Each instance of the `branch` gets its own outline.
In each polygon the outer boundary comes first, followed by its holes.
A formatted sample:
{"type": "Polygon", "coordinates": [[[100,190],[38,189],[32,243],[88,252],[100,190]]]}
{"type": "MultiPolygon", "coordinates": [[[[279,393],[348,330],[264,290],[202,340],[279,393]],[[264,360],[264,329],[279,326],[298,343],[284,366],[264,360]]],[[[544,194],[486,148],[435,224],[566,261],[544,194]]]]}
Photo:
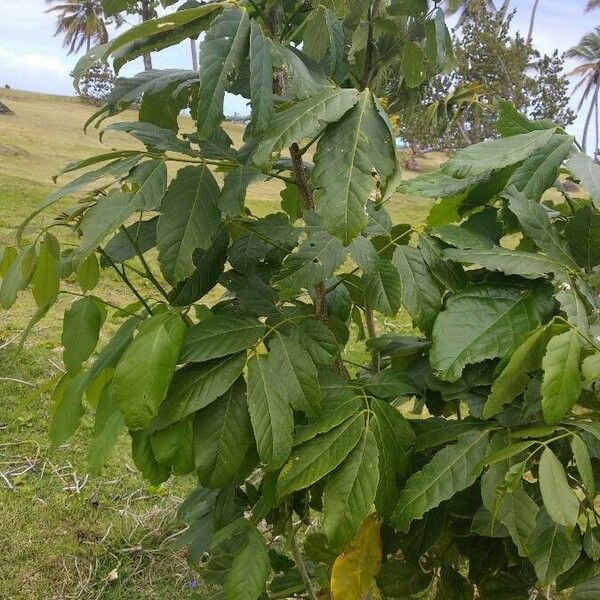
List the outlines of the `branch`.
{"type": "Polygon", "coordinates": [[[307,571],[299,548],[292,529],[288,537],[291,547],[294,560],[296,567],[300,574],[304,584],[307,590],[308,596],[310,600],[318,600],[309,575],[307,571]]]}
{"type": "Polygon", "coordinates": [[[98,248],[98,250],[107,260],[118,275],[126,285],[132,292],[141,303],[151,316],[153,314],[152,310],[145,300],[133,285],[128,278],[125,273],[120,270],[119,269],[112,259],[102,248],[98,248]]]}

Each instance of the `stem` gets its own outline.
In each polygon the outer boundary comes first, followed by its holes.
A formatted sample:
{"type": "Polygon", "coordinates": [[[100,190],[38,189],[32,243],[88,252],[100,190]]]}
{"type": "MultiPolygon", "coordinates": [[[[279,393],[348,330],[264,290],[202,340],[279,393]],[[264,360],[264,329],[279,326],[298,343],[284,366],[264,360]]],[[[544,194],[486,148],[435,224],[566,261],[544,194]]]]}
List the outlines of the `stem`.
{"type": "Polygon", "coordinates": [[[375,0],[369,8],[368,17],[368,29],[364,63],[363,68],[363,72],[361,80],[361,87],[364,88],[368,87],[370,79],[372,63],[373,43],[373,17],[379,8],[380,0],[375,0]]]}
{"type": "Polygon", "coordinates": [[[312,582],[306,568],[292,528],[288,538],[290,543],[295,564],[298,571],[299,572],[307,590],[308,596],[310,600],[318,600],[317,596],[313,587],[312,582]]]}
{"type": "MultiPolygon", "coordinates": [[[[368,306],[364,308],[366,327],[370,338],[373,339],[377,337],[377,334],[373,309],[368,306]]],[[[371,371],[375,373],[379,372],[380,368],[380,354],[376,349],[372,349],[372,358],[371,371]]]]}
{"type": "Polygon", "coordinates": [[[151,316],[153,314],[152,310],[145,300],[140,294],[130,281],[124,272],[119,269],[112,259],[103,249],[99,248],[99,252],[104,256],[122,280],[126,285],[132,292],[141,303],[151,316]]]}
{"type": "Polygon", "coordinates": [[[162,286],[158,281],[151,270],[140,249],[139,246],[124,226],[121,226],[120,228],[126,236],[136,251],[147,277],[161,294],[164,298],[168,300],[168,294],[162,286]]]}
{"type": "MultiPolygon", "coordinates": [[[[306,210],[311,211],[315,211],[314,199],[306,175],[304,168],[302,156],[300,149],[297,143],[293,143],[289,149],[292,161],[294,180],[300,192],[306,210]]],[[[324,282],[320,282],[314,287],[315,297],[315,311],[319,320],[328,325],[326,305],[326,292],[324,282]]]]}

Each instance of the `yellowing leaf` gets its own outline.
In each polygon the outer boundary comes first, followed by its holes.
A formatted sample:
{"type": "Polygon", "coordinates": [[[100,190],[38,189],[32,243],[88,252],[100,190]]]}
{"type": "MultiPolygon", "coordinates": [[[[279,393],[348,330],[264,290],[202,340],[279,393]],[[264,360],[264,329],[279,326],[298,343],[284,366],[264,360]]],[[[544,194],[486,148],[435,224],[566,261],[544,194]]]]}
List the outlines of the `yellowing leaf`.
{"type": "Polygon", "coordinates": [[[377,519],[376,515],[372,514],[366,519],[355,537],[335,560],[332,570],[331,583],[331,590],[334,600],[359,600],[365,596],[374,584],[374,577],[378,572],[381,564],[382,552],[380,534],[380,524],[377,519]]]}

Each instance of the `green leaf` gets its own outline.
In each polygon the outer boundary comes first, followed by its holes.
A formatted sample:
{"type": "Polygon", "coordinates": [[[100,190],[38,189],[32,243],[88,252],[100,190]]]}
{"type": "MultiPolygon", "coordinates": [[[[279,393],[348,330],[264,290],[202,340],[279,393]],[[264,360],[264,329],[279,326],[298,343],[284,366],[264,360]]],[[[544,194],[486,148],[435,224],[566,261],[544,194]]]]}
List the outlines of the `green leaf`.
{"type": "Polygon", "coordinates": [[[370,307],[384,314],[392,317],[396,315],[400,307],[402,290],[400,277],[397,269],[391,261],[384,259],[377,259],[373,270],[364,275],[365,289],[365,294],[370,307]]]}
{"type": "Polygon", "coordinates": [[[165,402],[161,405],[159,413],[151,425],[156,429],[164,428],[198,410],[207,406],[225,393],[240,376],[246,363],[246,352],[220,359],[216,359],[205,363],[189,365],[175,372],[170,384],[165,402]]]}
{"type": "Polygon", "coordinates": [[[90,357],[98,342],[100,330],[104,321],[106,312],[99,302],[88,296],[75,301],[65,312],[61,340],[63,347],[63,361],[68,371],[73,373],[79,370],[83,362],[90,357]]]}
{"type": "Polygon", "coordinates": [[[587,556],[597,563],[600,558],[600,529],[597,525],[593,527],[589,525],[588,526],[585,531],[583,542],[583,548],[587,556]]]}
{"type": "Polygon", "coordinates": [[[553,134],[545,145],[539,148],[521,165],[515,171],[508,182],[507,187],[514,185],[524,196],[530,200],[538,202],[545,191],[553,185],[558,175],[559,169],[564,161],[569,155],[573,147],[574,137],[563,134],[553,134]]]}
{"type": "Polygon", "coordinates": [[[270,356],[256,355],[248,361],[248,406],[258,450],[261,461],[271,470],[275,470],[282,466],[289,456],[292,446],[292,436],[294,425],[292,408],[287,402],[284,390],[286,382],[280,379],[280,374],[275,371],[270,356]]]}
{"type": "Polygon", "coordinates": [[[134,463],[144,477],[153,485],[158,485],[167,480],[170,474],[170,467],[160,464],[157,460],[152,449],[149,432],[145,430],[139,431],[130,431],[132,446],[132,456],[134,463]]]}
{"type": "Polygon", "coordinates": [[[358,101],[340,120],[328,126],[319,141],[314,160],[315,164],[312,177],[315,194],[316,209],[323,219],[323,224],[330,233],[338,237],[347,245],[367,226],[368,218],[365,208],[367,200],[376,188],[376,181],[372,174],[374,169],[384,183],[394,171],[396,166],[394,145],[390,130],[380,115],[371,92],[367,90],[360,94],[358,101]]]}
{"type": "Polygon", "coordinates": [[[456,444],[448,446],[441,450],[419,471],[411,476],[406,483],[400,495],[396,508],[391,518],[391,522],[396,529],[403,531],[407,531],[412,521],[422,518],[425,513],[469,486],[475,481],[480,474],[482,469],[481,461],[488,447],[488,431],[476,431],[460,435],[456,444]]]}
{"type": "Polygon", "coordinates": [[[471,287],[450,297],[445,310],[440,313],[433,329],[433,343],[430,355],[431,365],[440,378],[449,381],[457,381],[466,365],[501,356],[522,341],[526,334],[539,325],[539,317],[534,296],[530,292],[523,289],[483,284],[477,287],[471,287]]]}
{"type": "Polygon", "coordinates": [[[600,575],[593,578],[576,586],[569,600],[596,600],[600,595],[600,575]]]}
{"type": "Polygon", "coordinates": [[[164,160],[157,159],[143,162],[135,167],[132,171],[129,177],[129,181],[133,184],[133,202],[139,210],[158,210],[160,207],[167,188],[167,170],[164,160]]]}
{"type": "Polygon", "coordinates": [[[116,72],[126,62],[148,51],[171,45],[201,32],[207,23],[206,17],[213,17],[210,13],[222,8],[222,2],[215,2],[210,4],[174,12],[155,19],[147,20],[136,26],[130,28],[122,34],[113,38],[107,43],[94,48],[80,59],[74,68],[74,77],[76,86],[82,75],[91,66],[98,61],[105,62],[112,53],[115,57],[114,66],[116,72]],[[160,36],[166,37],[166,43],[159,44],[160,36]]]}
{"type": "Polygon", "coordinates": [[[93,435],[88,451],[88,463],[91,473],[95,474],[99,474],[102,468],[116,444],[125,426],[123,417],[111,393],[110,385],[106,385],[103,390],[96,411],[93,435]]]}
{"type": "Polygon", "coordinates": [[[569,160],[568,167],[576,178],[581,182],[589,194],[595,207],[600,211],[600,166],[591,158],[583,154],[576,154],[569,160]]]}
{"type": "Polygon", "coordinates": [[[435,600],[472,600],[474,597],[474,591],[473,584],[454,569],[447,565],[443,565],[441,569],[441,575],[435,600]]]}
{"type": "Polygon", "coordinates": [[[340,266],[345,257],[345,250],[340,240],[321,230],[310,232],[308,239],[300,245],[296,252],[288,254],[276,279],[277,287],[284,289],[292,289],[309,288],[326,279],[340,266]]]}
{"type": "Polygon", "coordinates": [[[458,151],[449,161],[442,166],[443,172],[453,176],[461,178],[472,177],[524,161],[538,149],[546,145],[554,134],[553,130],[540,130],[499,139],[485,141],[458,151]]]}
{"type": "MultiPolygon", "coordinates": [[[[114,263],[121,263],[137,256],[138,249],[143,254],[152,248],[156,246],[157,239],[157,235],[156,231],[157,227],[158,217],[153,217],[152,219],[139,221],[125,228],[125,231],[120,231],[104,246],[104,251],[114,263]]],[[[102,255],[100,263],[102,267],[106,267],[111,263],[102,255]]]]}
{"type": "Polygon", "coordinates": [[[569,486],[563,465],[549,447],[546,447],[541,456],[539,466],[539,484],[545,508],[554,522],[570,529],[574,528],[577,523],[579,512],[579,500],[575,493],[569,486]]]}
{"type": "Polygon", "coordinates": [[[328,123],[335,123],[358,102],[359,93],[353,89],[328,88],[303,101],[296,104],[290,108],[276,114],[263,139],[256,150],[253,159],[256,164],[261,166],[267,164],[272,152],[278,152],[294,143],[306,138],[312,138],[322,131],[328,123]]]}
{"type": "MultiPolygon", "coordinates": [[[[420,196],[431,198],[440,198],[455,197],[488,178],[487,174],[479,175],[475,177],[465,178],[456,178],[441,171],[437,170],[430,173],[423,174],[403,182],[399,191],[405,194],[420,196]]],[[[462,203],[462,196],[460,199],[462,203]]]]}
{"type": "Polygon", "coordinates": [[[409,88],[415,88],[421,85],[424,81],[426,77],[426,69],[425,67],[426,57],[420,46],[416,42],[407,41],[404,46],[402,58],[402,65],[404,80],[406,84],[409,88]]]}
{"type": "Polygon", "coordinates": [[[100,168],[83,174],[53,193],[46,197],[30,215],[21,223],[17,232],[17,241],[20,243],[23,234],[28,224],[39,214],[61,199],[100,179],[104,181],[103,183],[97,183],[95,189],[102,190],[109,186],[112,181],[106,182],[108,177],[112,180],[117,180],[128,174],[131,169],[139,162],[142,157],[142,153],[135,153],[134,155],[115,160],[100,168]]]}
{"type": "Polygon", "coordinates": [[[105,196],[100,198],[94,205],[85,212],[80,224],[82,236],[79,246],[74,250],[70,258],[72,264],[77,265],[84,261],[105,239],[112,232],[119,227],[133,215],[135,210],[131,194],[113,190],[105,196]]]}
{"type": "Polygon", "coordinates": [[[584,360],[581,367],[583,376],[587,382],[592,383],[600,380],[600,352],[596,352],[584,360]]]}
{"type": "Polygon", "coordinates": [[[417,327],[427,334],[431,333],[434,323],[442,306],[442,294],[440,286],[433,277],[429,268],[422,255],[420,250],[407,246],[398,246],[394,252],[393,261],[400,275],[402,291],[402,303],[408,311],[417,327]]]}
{"type": "Polygon", "coordinates": [[[263,535],[258,530],[250,528],[246,542],[235,556],[228,573],[224,588],[226,600],[257,600],[264,591],[268,577],[271,572],[268,551],[263,535]]]}
{"type": "Polygon", "coordinates": [[[252,18],[251,22],[249,56],[250,60],[251,115],[251,129],[253,133],[263,132],[271,123],[274,116],[273,85],[273,67],[269,40],[263,33],[256,20],[252,18]]]}
{"type": "Polygon", "coordinates": [[[378,454],[378,448],[376,440],[371,430],[365,429],[360,441],[343,462],[330,476],[325,486],[323,501],[323,526],[330,543],[335,547],[340,547],[344,545],[355,536],[364,520],[371,511],[372,505],[375,499],[379,477],[378,454]]]}
{"type": "Polygon", "coordinates": [[[517,110],[512,102],[502,99],[497,99],[498,109],[498,116],[496,126],[499,133],[504,137],[508,137],[531,132],[535,130],[532,122],[524,115],[517,110]]]}
{"type": "MultiPolygon", "coordinates": [[[[577,435],[573,435],[571,438],[571,446],[576,465],[584,487],[589,497],[594,498],[595,496],[595,483],[593,470],[588,448],[582,438],[577,435]]],[[[595,557],[595,559],[600,558],[600,557],[595,557]]]]}
{"type": "Polygon", "coordinates": [[[235,76],[240,70],[243,62],[248,53],[250,26],[250,19],[247,12],[236,7],[232,7],[225,10],[214,20],[204,39],[200,45],[200,87],[198,109],[198,134],[201,139],[211,139],[215,129],[224,119],[223,108],[225,92],[230,90],[235,76]]]}
{"type": "Polygon", "coordinates": [[[525,391],[529,382],[528,374],[541,368],[543,358],[549,340],[556,334],[565,332],[568,327],[552,323],[539,328],[533,332],[514,350],[505,364],[501,363],[503,369],[494,381],[483,411],[483,417],[487,419],[499,413],[504,405],[511,403],[516,397],[525,391]]]}
{"type": "Polygon", "coordinates": [[[371,422],[371,430],[377,443],[378,453],[379,479],[376,496],[374,500],[378,513],[387,519],[391,515],[397,503],[400,491],[399,490],[398,478],[403,475],[408,466],[408,447],[414,444],[415,438],[414,433],[406,420],[397,409],[386,402],[375,399],[371,401],[371,409],[375,415],[371,422]]]}
{"type": "Polygon", "coordinates": [[[253,317],[234,314],[222,314],[212,316],[189,328],[186,333],[179,362],[201,362],[237,353],[254,345],[260,340],[266,330],[266,326],[253,317]]]}
{"type": "Polygon", "coordinates": [[[209,169],[204,166],[191,166],[180,170],[168,189],[164,199],[157,227],[159,261],[162,273],[169,282],[176,283],[191,275],[194,271],[193,254],[196,249],[208,250],[220,231],[220,213],[217,203],[220,192],[217,184],[209,169]]]}
{"type": "Polygon", "coordinates": [[[111,123],[100,135],[101,141],[106,131],[113,130],[128,133],[146,146],[148,150],[154,153],[169,151],[189,155],[187,156],[197,157],[199,153],[192,149],[188,140],[181,139],[171,129],[158,126],[148,122],[140,121],[124,122],[120,121],[115,123],[111,123]]]}
{"type": "Polygon", "coordinates": [[[553,521],[545,511],[541,511],[531,540],[529,558],[534,567],[540,584],[547,585],[555,581],[557,577],[566,571],[575,563],[581,552],[581,540],[577,530],[569,531],[563,526],[553,521]]]}
{"type": "Polygon", "coordinates": [[[224,270],[229,242],[229,234],[224,226],[208,250],[197,249],[193,255],[195,269],[191,276],[178,284],[169,294],[169,301],[175,306],[182,306],[191,305],[215,287],[224,270]]]}
{"type": "Polygon", "coordinates": [[[565,233],[571,253],[580,266],[589,269],[600,264],[600,211],[588,205],[576,211],[575,215],[568,222],[565,228],[565,233]]]}
{"type": "Polygon", "coordinates": [[[517,275],[534,279],[549,273],[561,273],[564,269],[564,265],[540,254],[515,250],[511,250],[498,246],[492,246],[488,249],[471,249],[467,250],[457,249],[446,249],[443,255],[454,261],[463,263],[480,265],[489,270],[502,272],[508,275],[517,275]]]}
{"type": "Polygon", "coordinates": [[[265,179],[265,175],[253,166],[242,165],[233,169],[226,174],[224,178],[219,207],[223,215],[233,217],[242,216],[244,212],[247,188],[251,183],[265,179]]]}
{"type": "Polygon", "coordinates": [[[46,233],[43,240],[39,245],[36,264],[32,279],[32,292],[35,300],[38,307],[42,307],[55,301],[58,295],[60,288],[60,274],[59,270],[60,254],[60,249],[59,244],[55,237],[48,233],[46,233]]]}
{"type": "Polygon", "coordinates": [[[509,208],[516,216],[525,234],[533,240],[536,245],[551,258],[570,268],[577,269],[577,265],[573,259],[566,244],[552,223],[545,208],[540,204],[527,198],[513,187],[504,192],[509,202],[509,208]]]}
{"type": "Polygon", "coordinates": [[[197,412],[194,427],[195,464],[200,482],[207,487],[214,488],[224,487],[236,474],[243,463],[246,455],[253,443],[252,427],[246,403],[246,389],[243,379],[239,379],[225,394],[206,407],[197,412]]]}
{"type": "Polygon", "coordinates": [[[278,331],[274,331],[272,339],[269,343],[269,361],[273,370],[284,382],[283,391],[287,403],[296,410],[302,410],[308,415],[313,415],[319,413],[321,401],[321,393],[318,380],[316,366],[304,349],[294,340],[282,334],[278,331]]]}
{"type": "Polygon", "coordinates": [[[578,399],[581,388],[579,368],[579,363],[581,348],[578,329],[571,329],[566,332],[551,338],[547,346],[546,353],[542,361],[542,368],[544,372],[541,391],[542,395],[542,406],[545,421],[550,424],[556,424],[567,415],[578,399]]]}
{"type": "Polygon", "coordinates": [[[361,414],[357,414],[331,430],[317,436],[294,449],[290,458],[281,471],[277,483],[277,492],[280,497],[295,491],[308,487],[335,469],[358,444],[364,428],[364,419],[361,414]]]}
{"type": "Polygon", "coordinates": [[[382,565],[376,577],[377,586],[379,590],[385,598],[409,598],[414,594],[426,589],[431,583],[431,577],[424,573],[420,566],[411,564],[396,559],[385,561],[382,565]]]}
{"type": "Polygon", "coordinates": [[[83,292],[85,293],[95,288],[99,281],[100,273],[100,269],[96,255],[92,253],[81,263],[76,267],[76,278],[79,285],[83,292]]]}
{"type": "Polygon", "coordinates": [[[194,452],[193,423],[191,419],[186,419],[173,424],[164,429],[152,432],[150,439],[152,450],[157,461],[163,466],[169,467],[174,473],[184,475],[190,473],[194,470],[194,452]]]}
{"type": "Polygon", "coordinates": [[[54,391],[52,398],[51,413],[52,418],[49,429],[49,435],[53,445],[56,447],[66,442],[73,434],[79,425],[80,420],[84,413],[82,401],[88,382],[85,371],[80,371],[76,374],[65,373],[54,391]]]}
{"type": "Polygon", "coordinates": [[[122,413],[128,428],[132,430],[147,428],[157,413],[167,393],[171,379],[176,367],[185,330],[185,326],[180,316],[168,312],[146,319],[139,328],[137,335],[125,351],[117,365],[112,385],[113,397],[122,413]]]}

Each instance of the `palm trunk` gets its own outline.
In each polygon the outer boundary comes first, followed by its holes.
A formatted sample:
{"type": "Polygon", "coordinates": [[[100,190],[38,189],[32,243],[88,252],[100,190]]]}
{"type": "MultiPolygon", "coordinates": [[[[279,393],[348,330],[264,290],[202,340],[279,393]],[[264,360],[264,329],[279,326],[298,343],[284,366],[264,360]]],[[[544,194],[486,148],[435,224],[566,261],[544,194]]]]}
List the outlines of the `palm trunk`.
{"type": "Polygon", "coordinates": [[[535,0],[532,10],[530,20],[529,30],[526,42],[527,45],[530,45],[532,41],[534,25],[535,23],[537,9],[539,4],[539,0],[535,0]]]}
{"type": "Polygon", "coordinates": [[[583,133],[582,148],[584,153],[588,152],[587,151],[587,139],[592,116],[593,116],[594,110],[597,104],[600,90],[600,84],[596,84],[594,95],[587,115],[583,133]]]}
{"type": "Polygon", "coordinates": [[[510,6],[511,0],[504,0],[504,2],[499,12],[499,13],[503,22],[506,17],[507,13],[510,6]]]}
{"type": "Polygon", "coordinates": [[[596,160],[598,151],[598,148],[600,144],[600,125],[598,122],[598,98],[597,96],[594,111],[596,119],[596,146],[594,149],[594,160],[596,160]]]}
{"type": "MultiPolygon", "coordinates": [[[[149,0],[141,0],[141,15],[142,23],[152,18],[152,8],[149,0]]],[[[144,70],[148,71],[153,69],[151,53],[149,52],[144,54],[143,53],[143,58],[144,70]]]]}
{"type": "Polygon", "coordinates": [[[190,38],[190,42],[192,59],[192,67],[194,71],[198,71],[198,52],[196,40],[192,38],[190,38]]]}

